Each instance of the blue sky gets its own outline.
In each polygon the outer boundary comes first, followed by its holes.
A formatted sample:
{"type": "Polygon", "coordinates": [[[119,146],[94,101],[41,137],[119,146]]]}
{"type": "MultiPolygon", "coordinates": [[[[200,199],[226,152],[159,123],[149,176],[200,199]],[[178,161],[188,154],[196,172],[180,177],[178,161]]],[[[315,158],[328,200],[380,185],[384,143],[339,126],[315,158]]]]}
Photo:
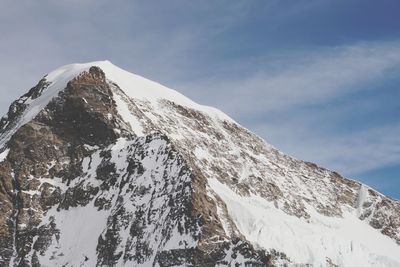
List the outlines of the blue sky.
{"type": "Polygon", "coordinates": [[[312,161],[350,177],[363,181],[390,196],[400,199],[400,18],[400,2],[396,0],[302,1],[269,0],[221,1],[108,1],[104,0],[34,1],[5,1],[0,2],[0,112],[5,113],[10,102],[25,92],[50,70],[66,64],[107,59],[119,66],[178,90],[199,103],[216,106],[281,150],[297,158],[312,161]]]}

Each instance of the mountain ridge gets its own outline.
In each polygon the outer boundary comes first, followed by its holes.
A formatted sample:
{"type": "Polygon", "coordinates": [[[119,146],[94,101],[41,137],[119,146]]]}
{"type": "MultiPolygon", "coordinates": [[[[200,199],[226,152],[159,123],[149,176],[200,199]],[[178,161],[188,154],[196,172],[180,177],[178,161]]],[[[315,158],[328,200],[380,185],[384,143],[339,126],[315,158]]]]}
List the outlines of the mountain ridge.
{"type": "MultiPolygon", "coordinates": [[[[15,266],[26,264],[77,265],[61,250],[80,246],[63,240],[63,227],[71,224],[60,220],[68,210],[83,210],[89,205],[109,211],[106,226],[90,237],[98,242],[79,264],[106,266],[132,264],[169,266],[190,265],[205,266],[243,264],[261,265],[306,264],[337,266],[360,264],[375,266],[398,266],[400,211],[400,203],[341,175],[310,163],[296,160],[277,150],[218,110],[196,104],[179,93],[119,69],[107,61],[65,66],[49,74],[35,87],[11,106],[8,115],[0,121],[1,168],[3,203],[8,200],[14,205],[4,214],[12,214],[13,220],[1,219],[0,224],[14,239],[1,243],[14,245],[0,249],[1,257],[12,259],[15,266]],[[143,211],[144,207],[132,206],[130,211],[118,204],[117,199],[136,199],[138,204],[163,178],[153,179],[159,171],[152,165],[143,168],[144,155],[161,155],[165,146],[183,160],[178,166],[189,171],[187,201],[180,206],[174,202],[176,198],[164,200],[163,196],[180,192],[179,185],[167,194],[167,186],[157,193],[171,210],[182,209],[166,226],[156,226],[157,231],[170,233],[171,239],[154,247],[138,239],[138,233],[145,232],[143,212],[152,218],[153,214],[165,214],[158,208],[143,211]],[[35,203],[43,209],[33,213],[37,218],[29,223],[22,207],[28,203],[35,203]],[[372,241],[350,231],[343,222],[359,227],[372,236],[372,241]],[[129,153],[121,154],[124,164],[113,153],[121,153],[129,147],[131,152],[142,146],[140,157],[133,159],[129,153]],[[167,144],[154,147],[150,145],[154,139],[166,139],[167,144]],[[310,240],[300,240],[295,231],[311,236],[310,240]],[[373,243],[378,241],[387,251],[375,247],[373,243]],[[116,145],[136,143],[119,147],[119,152],[113,152],[116,145]],[[48,162],[44,165],[37,163],[35,157],[48,162]],[[39,241],[54,236],[52,243],[39,241]],[[29,230],[17,229],[21,224],[26,224],[29,230]],[[50,155],[60,155],[55,163],[50,155]],[[250,209],[256,210],[266,217],[260,217],[250,209]],[[43,139],[52,141],[38,146],[43,139]],[[42,147],[60,146],[43,151],[42,147]],[[248,210],[245,214],[237,214],[238,210],[248,210]],[[25,143],[34,136],[30,147],[25,143]],[[268,223],[268,218],[275,218],[273,224],[268,223]],[[154,181],[153,185],[146,184],[147,179],[154,181]],[[138,222],[125,222],[124,217],[138,222]],[[144,183],[136,183],[146,175],[144,183]],[[181,225],[175,233],[173,225],[181,225]],[[55,213],[53,220],[46,214],[55,213]],[[317,236],[322,240],[313,245],[317,236]],[[313,234],[314,229],[320,229],[318,234],[313,234]],[[98,166],[91,166],[97,159],[98,166]],[[179,243],[185,241],[184,249],[179,243]],[[57,210],[49,208],[48,203],[57,210]]],[[[174,176],[168,171],[171,181],[183,181],[180,173],[174,176]]],[[[146,222],[147,227],[158,224],[155,218],[146,222]]],[[[158,199],[148,195],[150,203],[157,203],[158,199]]],[[[160,168],[168,168],[164,163],[154,163],[160,168]]],[[[148,240],[155,237],[147,234],[148,240]]]]}

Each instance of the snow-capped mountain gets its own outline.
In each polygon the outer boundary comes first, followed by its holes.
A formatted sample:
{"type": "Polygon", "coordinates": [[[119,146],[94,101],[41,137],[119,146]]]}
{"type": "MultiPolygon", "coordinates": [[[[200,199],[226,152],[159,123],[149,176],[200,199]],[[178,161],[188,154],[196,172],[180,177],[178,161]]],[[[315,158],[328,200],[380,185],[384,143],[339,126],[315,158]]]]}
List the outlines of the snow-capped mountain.
{"type": "Polygon", "coordinates": [[[400,201],[389,198],[362,184],[311,163],[294,159],[282,153],[216,109],[199,105],[175,91],[121,69],[106,61],[64,66],[46,75],[35,87],[11,105],[8,114],[0,120],[0,266],[400,266],[400,201]]]}

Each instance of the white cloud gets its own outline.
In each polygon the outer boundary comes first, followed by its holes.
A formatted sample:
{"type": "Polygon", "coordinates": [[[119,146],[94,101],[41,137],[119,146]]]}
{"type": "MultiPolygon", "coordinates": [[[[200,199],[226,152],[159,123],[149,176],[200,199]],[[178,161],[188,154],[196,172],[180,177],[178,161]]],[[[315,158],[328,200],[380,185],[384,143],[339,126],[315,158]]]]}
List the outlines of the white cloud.
{"type": "Polygon", "coordinates": [[[400,69],[400,43],[396,42],[386,43],[366,43],[347,46],[321,49],[299,53],[293,56],[264,62],[254,62],[255,66],[250,66],[256,75],[243,76],[239,73],[235,73],[236,77],[227,79],[217,77],[195,84],[182,85],[181,87],[193,87],[195,91],[203,92],[203,97],[212,94],[211,101],[225,110],[238,116],[245,114],[253,114],[272,111],[294,109],[315,104],[323,103],[337,97],[367,88],[369,83],[387,77],[396,69],[400,69]]]}

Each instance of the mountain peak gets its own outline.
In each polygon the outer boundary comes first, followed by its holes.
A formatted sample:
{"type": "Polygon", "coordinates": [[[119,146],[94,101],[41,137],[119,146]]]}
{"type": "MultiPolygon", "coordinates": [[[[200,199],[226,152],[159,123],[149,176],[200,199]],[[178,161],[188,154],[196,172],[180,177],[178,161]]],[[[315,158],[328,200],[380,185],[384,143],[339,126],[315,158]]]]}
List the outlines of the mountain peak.
{"type": "Polygon", "coordinates": [[[137,75],[126,71],[116,66],[106,59],[105,61],[96,61],[92,62],[71,64],[60,67],[46,75],[30,92],[24,95],[12,104],[8,113],[0,123],[0,149],[18,128],[31,120],[53,99],[59,95],[60,91],[64,90],[69,82],[84,72],[89,72],[91,68],[95,67],[112,83],[117,84],[123,93],[130,98],[148,102],[152,104],[154,109],[160,99],[173,102],[188,107],[193,108],[217,115],[227,120],[232,120],[217,109],[196,104],[192,101],[176,91],[137,75]],[[10,121],[11,118],[15,121],[10,121]]]}
{"type": "Polygon", "coordinates": [[[400,202],[390,199],[363,185],[312,163],[296,160],[277,150],[218,110],[197,104],[176,91],[116,67],[107,60],[89,63],[66,65],[50,73],[26,94],[12,104],[7,115],[0,122],[0,200],[2,212],[0,216],[0,265],[23,266],[138,266],[225,266],[241,265],[262,266],[300,265],[331,266],[398,266],[400,262],[400,202]]]}

